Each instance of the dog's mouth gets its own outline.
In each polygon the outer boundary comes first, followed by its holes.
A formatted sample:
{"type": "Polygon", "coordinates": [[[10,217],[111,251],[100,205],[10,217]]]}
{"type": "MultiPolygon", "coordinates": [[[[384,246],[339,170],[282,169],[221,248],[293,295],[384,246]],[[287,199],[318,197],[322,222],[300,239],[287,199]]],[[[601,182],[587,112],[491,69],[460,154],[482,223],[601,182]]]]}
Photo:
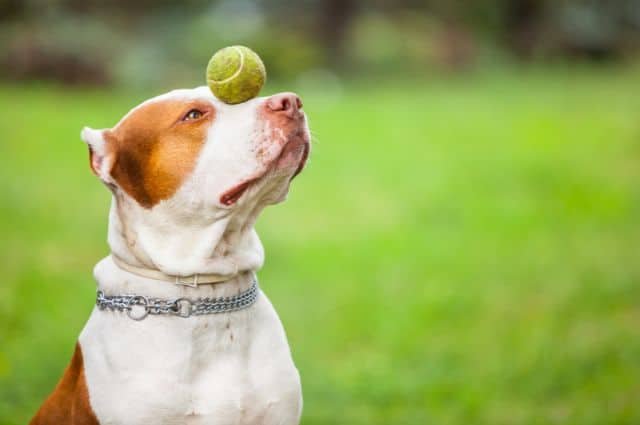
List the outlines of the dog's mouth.
{"type": "Polygon", "coordinates": [[[289,166],[289,161],[296,165],[296,171],[291,175],[290,181],[298,175],[303,169],[307,161],[310,149],[310,144],[307,135],[303,133],[297,133],[284,147],[275,162],[275,168],[285,168],[289,166]]]}
{"type": "Polygon", "coordinates": [[[230,206],[237,202],[251,185],[264,177],[270,170],[283,166],[282,163],[288,161],[291,156],[296,155],[295,150],[302,149],[302,154],[298,162],[297,168],[289,180],[293,180],[303,169],[307,161],[310,149],[310,144],[308,138],[303,134],[293,136],[286,144],[279,155],[275,158],[267,169],[257,177],[251,178],[235,186],[222,194],[219,201],[226,206],[230,206]]]}
{"type": "Polygon", "coordinates": [[[229,206],[234,204],[241,197],[251,184],[260,179],[260,177],[250,179],[238,185],[227,191],[221,196],[220,201],[223,205],[229,206]]]}

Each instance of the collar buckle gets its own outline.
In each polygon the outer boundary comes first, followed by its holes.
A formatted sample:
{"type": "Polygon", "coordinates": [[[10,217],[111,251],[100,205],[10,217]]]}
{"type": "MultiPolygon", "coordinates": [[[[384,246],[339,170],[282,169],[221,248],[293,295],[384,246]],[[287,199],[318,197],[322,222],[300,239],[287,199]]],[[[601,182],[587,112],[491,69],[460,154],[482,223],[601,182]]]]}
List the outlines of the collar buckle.
{"type": "Polygon", "coordinates": [[[187,286],[193,288],[197,288],[198,286],[198,274],[193,275],[184,277],[178,276],[175,277],[175,284],[181,286],[187,286]]]}

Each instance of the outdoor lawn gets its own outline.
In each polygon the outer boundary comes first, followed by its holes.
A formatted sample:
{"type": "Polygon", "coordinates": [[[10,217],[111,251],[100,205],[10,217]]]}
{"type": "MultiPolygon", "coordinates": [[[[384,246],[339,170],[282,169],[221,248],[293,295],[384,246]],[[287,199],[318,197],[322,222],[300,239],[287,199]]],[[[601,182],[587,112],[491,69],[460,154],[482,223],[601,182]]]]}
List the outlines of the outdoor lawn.
{"type": "MultiPolygon", "coordinates": [[[[516,68],[421,81],[344,83],[342,90],[300,89],[314,136],[310,165],[295,181],[287,203],[266,210],[257,225],[268,255],[259,282],[282,318],[304,384],[303,424],[419,424],[640,424],[640,68],[555,68],[522,71],[516,68]]],[[[91,268],[107,253],[106,232],[109,193],[89,171],[86,148],[78,137],[82,126],[109,127],[138,102],[162,91],[63,88],[35,85],[0,86],[0,259],[0,425],[25,424],[55,384],[71,356],[75,341],[93,306],[96,291],[91,268]]],[[[267,92],[297,87],[267,85],[267,92]]]]}

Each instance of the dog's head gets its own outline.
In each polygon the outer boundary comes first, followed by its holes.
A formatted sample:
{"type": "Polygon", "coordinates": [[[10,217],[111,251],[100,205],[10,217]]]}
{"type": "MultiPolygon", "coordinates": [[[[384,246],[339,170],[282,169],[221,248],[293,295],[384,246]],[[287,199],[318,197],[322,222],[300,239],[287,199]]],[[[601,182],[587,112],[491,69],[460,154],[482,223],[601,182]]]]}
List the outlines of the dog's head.
{"type": "Polygon", "coordinates": [[[258,203],[267,204],[281,201],[287,193],[290,180],[302,170],[309,152],[309,133],[300,98],[292,93],[282,93],[268,97],[257,98],[239,105],[228,105],[217,100],[206,87],[172,91],[144,102],[132,110],[112,129],[94,130],[85,126],[80,136],[89,146],[91,169],[119,196],[129,198],[144,209],[153,209],[162,204],[171,205],[172,209],[208,214],[216,210],[235,210],[258,203]]]}
{"type": "Polygon", "coordinates": [[[111,129],[95,130],[85,127],[80,137],[88,144],[91,169],[114,193],[109,230],[109,242],[113,253],[133,263],[159,268],[167,273],[185,275],[208,272],[228,274],[230,269],[256,270],[263,262],[262,247],[253,228],[253,223],[264,206],[282,201],[288,192],[290,182],[304,167],[310,148],[310,136],[300,99],[294,93],[283,93],[268,97],[257,98],[238,105],[225,104],[216,99],[207,87],[185,90],[176,90],[144,102],[130,111],[111,129]]]}

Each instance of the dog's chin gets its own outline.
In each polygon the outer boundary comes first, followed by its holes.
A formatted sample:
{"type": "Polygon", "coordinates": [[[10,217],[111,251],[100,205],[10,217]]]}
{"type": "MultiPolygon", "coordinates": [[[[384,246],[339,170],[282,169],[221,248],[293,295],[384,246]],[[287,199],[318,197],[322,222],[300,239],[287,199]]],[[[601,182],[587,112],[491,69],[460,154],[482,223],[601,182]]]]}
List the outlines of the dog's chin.
{"type": "Polygon", "coordinates": [[[290,182],[302,171],[307,161],[310,149],[310,145],[308,137],[305,133],[296,133],[290,137],[280,153],[271,163],[264,172],[256,177],[245,180],[227,191],[220,197],[220,201],[223,205],[230,206],[238,202],[250,188],[260,186],[259,192],[263,194],[266,200],[270,203],[280,202],[286,198],[290,182]]]}
{"type": "Polygon", "coordinates": [[[278,157],[275,162],[274,169],[277,170],[291,171],[291,179],[297,176],[303,169],[307,160],[310,148],[308,137],[304,134],[294,134],[289,140],[278,157]]]}

